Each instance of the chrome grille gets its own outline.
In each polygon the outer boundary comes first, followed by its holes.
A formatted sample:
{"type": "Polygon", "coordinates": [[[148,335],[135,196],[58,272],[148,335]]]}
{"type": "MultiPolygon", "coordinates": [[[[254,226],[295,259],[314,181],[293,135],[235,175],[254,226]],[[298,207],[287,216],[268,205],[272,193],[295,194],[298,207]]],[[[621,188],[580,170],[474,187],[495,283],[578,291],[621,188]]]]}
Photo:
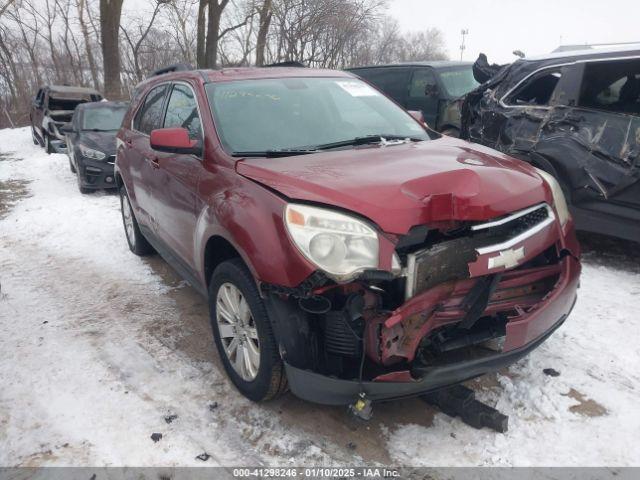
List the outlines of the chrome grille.
{"type": "Polygon", "coordinates": [[[444,282],[469,277],[468,264],[474,261],[478,256],[507,249],[542,231],[555,221],[555,213],[545,202],[494,220],[474,225],[461,236],[435,244],[428,248],[419,250],[407,255],[405,297],[409,298],[444,282]]]}

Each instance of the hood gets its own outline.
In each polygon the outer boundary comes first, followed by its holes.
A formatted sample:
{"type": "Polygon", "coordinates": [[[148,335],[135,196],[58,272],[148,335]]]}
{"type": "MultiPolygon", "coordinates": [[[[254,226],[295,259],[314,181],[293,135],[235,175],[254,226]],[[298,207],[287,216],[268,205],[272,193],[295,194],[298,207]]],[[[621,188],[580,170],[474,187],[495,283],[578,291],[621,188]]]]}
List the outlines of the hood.
{"type": "Polygon", "coordinates": [[[491,219],[550,199],[542,180],[528,164],[481,146],[448,137],[437,140],[392,146],[375,146],[282,158],[253,158],[240,160],[235,164],[238,173],[271,188],[292,199],[313,202],[338,207],[355,212],[373,221],[385,232],[403,235],[413,226],[443,221],[478,221],[491,219]]]}
{"type": "Polygon", "coordinates": [[[116,151],[116,137],[117,131],[101,132],[83,131],[79,133],[78,142],[90,148],[104,152],[108,156],[115,155],[116,151]]]}

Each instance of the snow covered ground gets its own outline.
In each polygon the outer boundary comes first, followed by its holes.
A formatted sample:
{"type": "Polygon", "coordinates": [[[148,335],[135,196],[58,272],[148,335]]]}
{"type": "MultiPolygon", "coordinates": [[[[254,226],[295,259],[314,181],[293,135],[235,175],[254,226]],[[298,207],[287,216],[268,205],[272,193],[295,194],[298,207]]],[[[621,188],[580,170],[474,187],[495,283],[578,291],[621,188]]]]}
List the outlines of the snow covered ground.
{"type": "Polygon", "coordinates": [[[507,435],[474,429],[433,410],[417,399],[376,406],[371,423],[354,423],[342,408],[322,407],[297,400],[290,395],[268,405],[255,405],[243,399],[226,379],[212,344],[205,302],[158,258],[140,259],[129,253],[122,229],[117,195],[101,192],[81,196],[64,155],[47,155],[32,143],[28,129],[0,130],[0,466],[79,465],[103,466],[260,465],[378,464],[439,466],[454,465],[591,465],[639,466],[640,394],[640,262],[635,244],[588,239],[579,300],[568,322],[534,353],[505,372],[474,382],[480,396],[511,416],[507,435]],[[545,368],[557,369],[559,376],[544,375],[545,368]],[[204,453],[211,455],[206,461],[195,458],[204,453]],[[163,436],[155,442],[150,438],[154,432],[163,436]]]}

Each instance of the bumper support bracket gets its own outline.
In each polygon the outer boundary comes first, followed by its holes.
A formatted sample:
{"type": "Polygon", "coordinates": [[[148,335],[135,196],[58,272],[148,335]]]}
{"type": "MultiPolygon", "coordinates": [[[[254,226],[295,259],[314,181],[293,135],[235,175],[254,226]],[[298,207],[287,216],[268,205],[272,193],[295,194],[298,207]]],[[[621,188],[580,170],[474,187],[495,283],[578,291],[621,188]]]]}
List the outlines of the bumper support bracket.
{"type": "Polygon", "coordinates": [[[497,410],[475,399],[475,392],[472,390],[462,385],[455,385],[455,386],[431,392],[421,396],[424,401],[439,408],[444,413],[452,417],[459,416],[463,422],[477,429],[487,427],[501,433],[505,433],[508,429],[508,417],[497,410]]]}

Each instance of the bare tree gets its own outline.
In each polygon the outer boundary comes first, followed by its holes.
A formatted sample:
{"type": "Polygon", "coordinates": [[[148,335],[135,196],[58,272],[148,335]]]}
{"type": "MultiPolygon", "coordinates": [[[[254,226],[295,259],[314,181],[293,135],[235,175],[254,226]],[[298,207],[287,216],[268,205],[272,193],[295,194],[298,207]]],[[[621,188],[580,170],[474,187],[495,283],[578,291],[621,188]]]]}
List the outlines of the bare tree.
{"type": "Polygon", "coordinates": [[[108,98],[121,98],[154,69],[178,62],[196,63],[200,67],[263,64],[289,60],[296,60],[320,68],[341,68],[358,65],[445,58],[442,34],[434,28],[412,33],[403,33],[396,22],[384,14],[385,0],[147,0],[150,9],[123,9],[123,0],[0,0],[0,127],[28,122],[30,102],[38,87],[45,83],[66,82],[103,88],[108,98]]]}
{"type": "Polygon", "coordinates": [[[268,33],[273,13],[272,10],[272,0],[263,0],[262,5],[259,11],[259,25],[256,42],[256,66],[262,66],[265,62],[265,52],[268,33]]]}
{"type": "MultiPolygon", "coordinates": [[[[203,68],[216,68],[218,63],[219,49],[220,42],[224,36],[248,24],[255,14],[255,10],[253,7],[249,8],[241,20],[222,29],[222,16],[225,9],[229,4],[231,0],[200,0],[198,19],[198,28],[197,53],[198,67],[203,68]],[[205,16],[206,18],[206,36],[205,33],[205,16]]],[[[241,8],[237,4],[233,4],[236,12],[241,8]]]]}
{"type": "Polygon", "coordinates": [[[187,64],[197,64],[196,56],[194,50],[197,42],[193,22],[191,22],[193,15],[194,6],[199,4],[198,0],[174,0],[167,3],[167,8],[164,12],[164,18],[169,28],[172,40],[179,48],[181,56],[187,64]]]}
{"type": "Polygon", "coordinates": [[[104,89],[105,95],[109,98],[120,98],[122,93],[121,74],[119,39],[119,33],[123,0],[100,0],[100,21],[101,45],[103,61],[104,83],[104,89]]]}
{"type": "Polygon", "coordinates": [[[84,43],[85,52],[91,75],[93,87],[98,90],[99,86],[99,81],[98,70],[93,50],[93,44],[89,28],[89,24],[85,18],[85,14],[90,15],[87,5],[87,0],[77,0],[76,4],[78,21],[83,39],[84,43]]]}
{"type": "Polygon", "coordinates": [[[155,0],[150,18],[142,20],[142,19],[134,26],[132,26],[131,30],[137,30],[136,36],[121,24],[120,27],[124,35],[126,42],[131,50],[134,77],[136,82],[140,81],[144,78],[140,63],[140,58],[141,48],[153,26],[160,9],[168,1],[164,0],[155,0]]]}

